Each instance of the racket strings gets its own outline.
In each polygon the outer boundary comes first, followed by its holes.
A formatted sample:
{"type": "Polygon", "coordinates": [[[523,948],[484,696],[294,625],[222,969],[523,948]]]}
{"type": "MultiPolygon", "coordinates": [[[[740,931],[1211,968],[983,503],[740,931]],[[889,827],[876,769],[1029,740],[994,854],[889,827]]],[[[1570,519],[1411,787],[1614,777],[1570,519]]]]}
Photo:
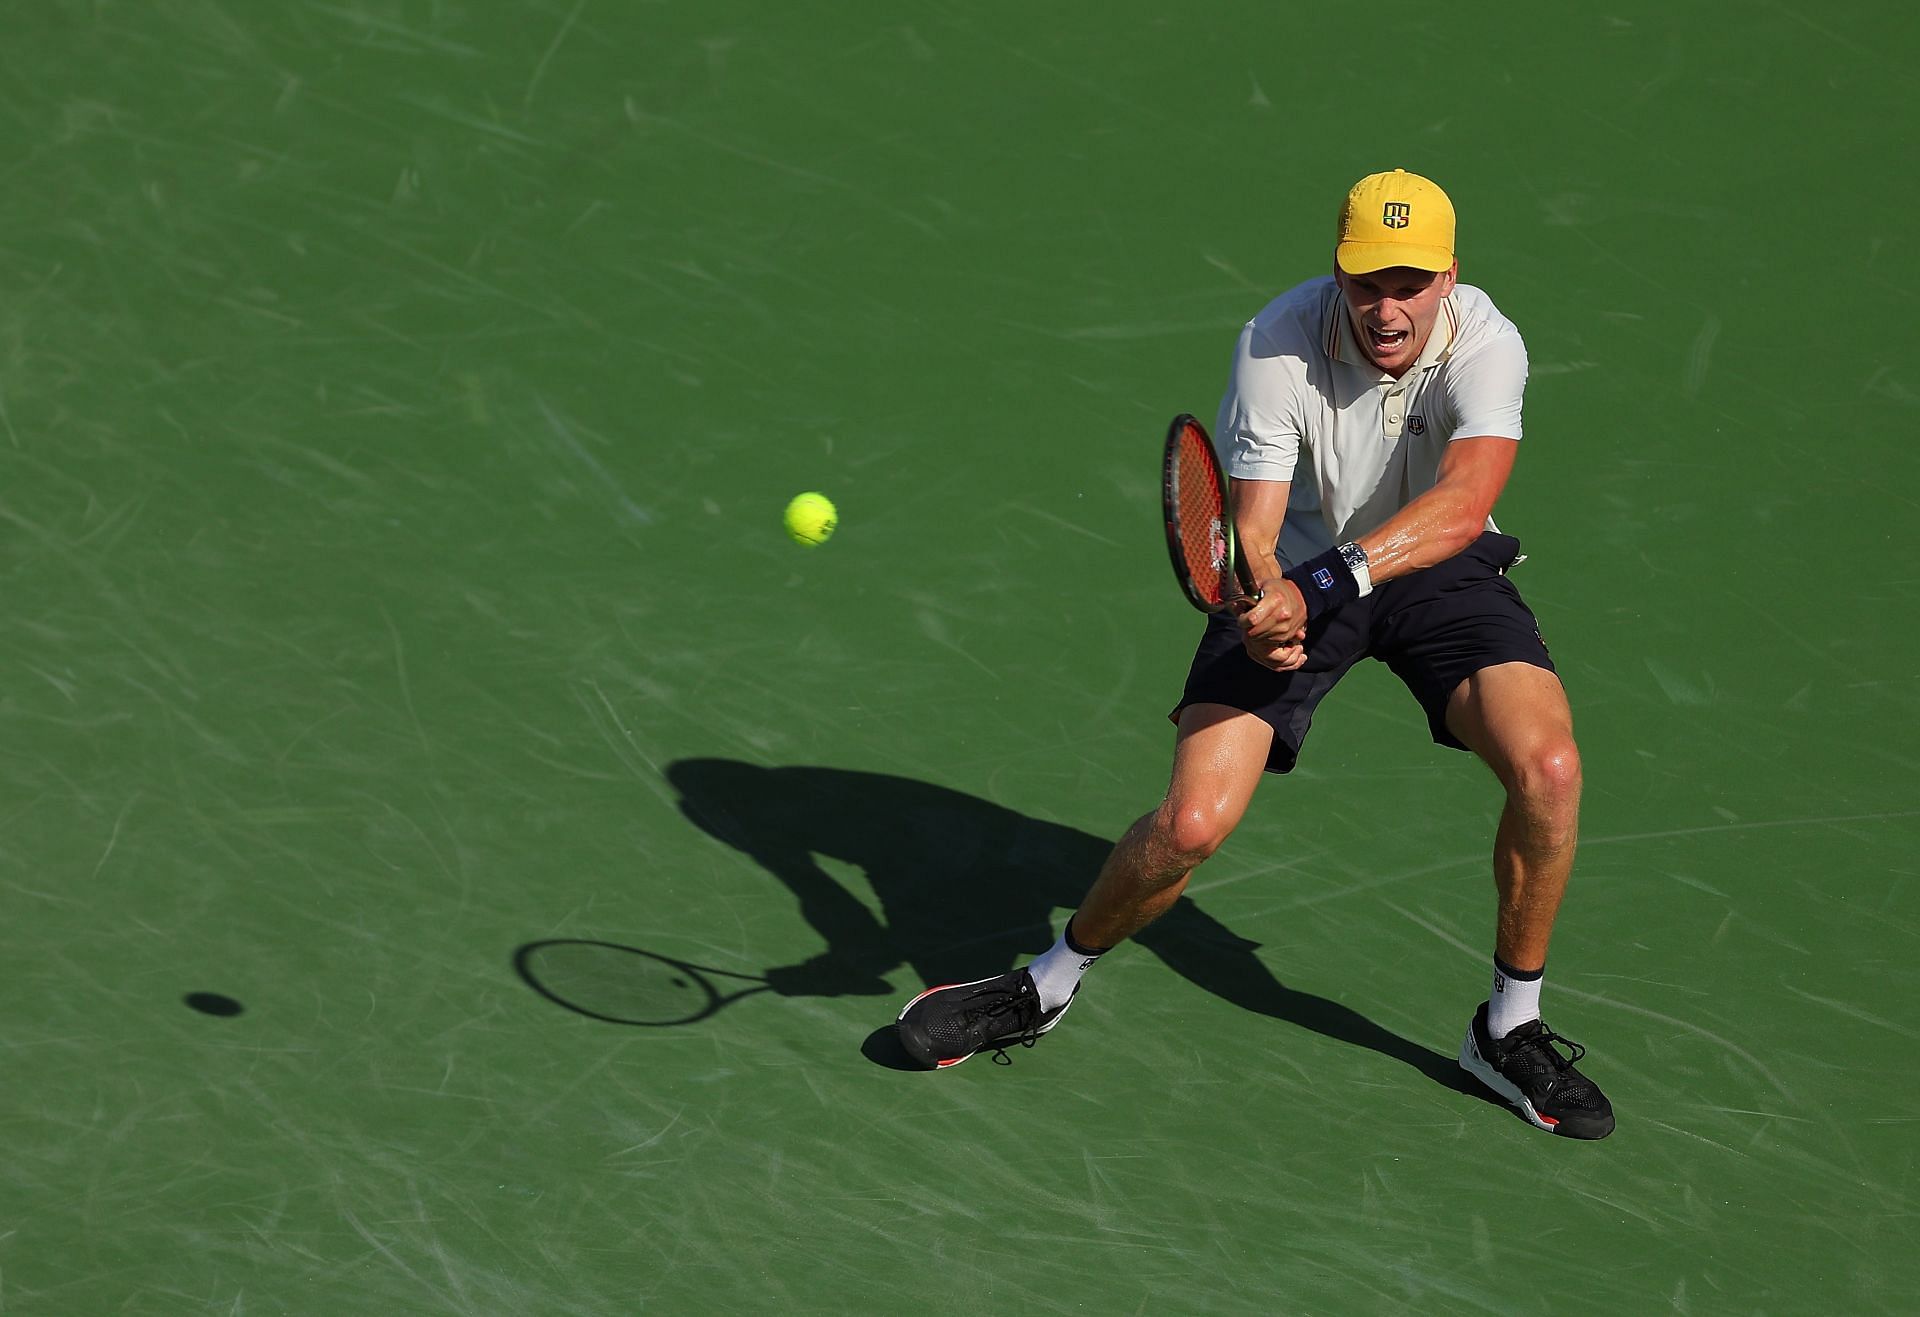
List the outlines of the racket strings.
{"type": "Polygon", "coordinates": [[[1209,602],[1219,602],[1224,597],[1229,551],[1226,533],[1223,495],[1216,475],[1212,454],[1206,450],[1207,439],[1190,428],[1181,436],[1179,458],[1179,519],[1183,553],[1194,585],[1209,602]]]}

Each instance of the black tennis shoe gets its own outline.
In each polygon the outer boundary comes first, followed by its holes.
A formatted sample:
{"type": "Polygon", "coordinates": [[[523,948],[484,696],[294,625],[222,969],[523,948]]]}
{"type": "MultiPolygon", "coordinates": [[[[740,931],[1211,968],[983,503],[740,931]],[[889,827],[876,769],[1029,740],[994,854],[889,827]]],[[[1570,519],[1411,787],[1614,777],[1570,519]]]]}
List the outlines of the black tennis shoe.
{"type": "Polygon", "coordinates": [[[1614,1131],[1616,1121],[1609,1101],[1592,1080],[1574,1067],[1586,1052],[1583,1046],[1557,1035],[1537,1019],[1519,1026],[1502,1039],[1492,1039],[1487,1028],[1487,1007],[1483,1002],[1470,1023],[1459,1054],[1460,1065],[1521,1112],[1536,1127],[1571,1138],[1602,1139],[1614,1131]],[[1568,1049],[1564,1055],[1556,1044],[1568,1049]]]}
{"type": "Polygon", "coordinates": [[[973,982],[929,988],[911,1000],[897,1018],[896,1031],[905,1051],[923,1065],[943,1069],[960,1063],[982,1049],[1029,1045],[1054,1027],[1070,1006],[1073,998],[1052,1011],[1043,1010],[1030,973],[1023,968],[1002,975],[973,982]]]}

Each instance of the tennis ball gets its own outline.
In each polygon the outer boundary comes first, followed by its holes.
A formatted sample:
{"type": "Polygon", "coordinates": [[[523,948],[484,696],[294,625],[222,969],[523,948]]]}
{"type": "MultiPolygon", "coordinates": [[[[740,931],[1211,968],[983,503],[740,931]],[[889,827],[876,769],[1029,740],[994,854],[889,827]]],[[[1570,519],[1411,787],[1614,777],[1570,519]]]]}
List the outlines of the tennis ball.
{"type": "Polygon", "coordinates": [[[805,492],[794,497],[787,505],[784,516],[784,525],[788,534],[796,543],[811,547],[825,542],[833,533],[837,525],[837,512],[832,502],[822,494],[815,492],[805,492]]]}

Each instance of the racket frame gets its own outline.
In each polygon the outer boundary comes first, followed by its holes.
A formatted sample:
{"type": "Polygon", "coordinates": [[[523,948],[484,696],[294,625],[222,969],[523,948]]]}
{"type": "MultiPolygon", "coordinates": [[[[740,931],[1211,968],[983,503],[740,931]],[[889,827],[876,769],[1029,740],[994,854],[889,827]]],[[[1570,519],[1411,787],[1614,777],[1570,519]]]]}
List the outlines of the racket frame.
{"type": "Polygon", "coordinates": [[[1232,488],[1206,428],[1193,414],[1181,413],[1169,425],[1163,453],[1163,518],[1172,568],[1186,598],[1199,611],[1227,616],[1243,612],[1260,600],[1239,549],[1232,502],[1232,488]],[[1198,588],[1188,566],[1179,517],[1181,437],[1190,426],[1202,441],[1212,477],[1220,494],[1222,536],[1225,542],[1228,570],[1224,573],[1222,601],[1216,603],[1207,599],[1198,588]]]}

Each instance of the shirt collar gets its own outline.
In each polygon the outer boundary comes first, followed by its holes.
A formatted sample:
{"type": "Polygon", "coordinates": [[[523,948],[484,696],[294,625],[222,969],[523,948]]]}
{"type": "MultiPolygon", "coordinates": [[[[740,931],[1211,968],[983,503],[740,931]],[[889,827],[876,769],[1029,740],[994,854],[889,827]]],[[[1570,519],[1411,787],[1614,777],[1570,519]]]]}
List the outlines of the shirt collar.
{"type": "MultiPolygon", "coordinates": [[[[1323,343],[1329,359],[1373,373],[1384,381],[1393,378],[1377,369],[1357,342],[1345,302],[1335,283],[1327,314],[1323,343]]],[[[1449,355],[1458,333],[1459,315],[1453,296],[1449,295],[1442,302],[1431,333],[1420,355],[1405,376],[1404,380],[1444,363],[1449,355]]]]}

